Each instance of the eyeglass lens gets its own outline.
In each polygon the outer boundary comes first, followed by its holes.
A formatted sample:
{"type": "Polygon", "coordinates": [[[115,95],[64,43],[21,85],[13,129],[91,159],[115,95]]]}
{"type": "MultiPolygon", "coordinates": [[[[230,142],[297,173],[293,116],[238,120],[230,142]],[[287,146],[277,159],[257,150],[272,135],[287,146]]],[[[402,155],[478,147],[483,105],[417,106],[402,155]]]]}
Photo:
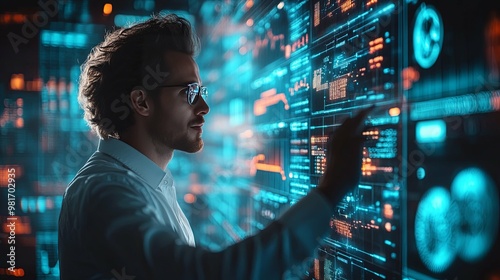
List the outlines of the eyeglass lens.
{"type": "Polygon", "coordinates": [[[204,97],[206,97],[207,93],[207,89],[204,87],[202,87],[198,84],[194,83],[189,85],[187,90],[188,90],[187,94],[188,102],[191,104],[195,104],[198,100],[200,95],[202,95],[204,97]]]}

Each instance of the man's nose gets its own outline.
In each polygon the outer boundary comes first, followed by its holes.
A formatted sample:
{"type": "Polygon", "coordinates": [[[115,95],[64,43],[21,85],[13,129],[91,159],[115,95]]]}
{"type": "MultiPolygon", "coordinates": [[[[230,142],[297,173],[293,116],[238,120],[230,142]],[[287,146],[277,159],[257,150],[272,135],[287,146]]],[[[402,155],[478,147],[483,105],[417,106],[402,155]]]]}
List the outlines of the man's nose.
{"type": "Polygon", "coordinates": [[[204,115],[209,113],[210,109],[205,99],[201,96],[200,96],[198,101],[197,101],[195,105],[196,107],[196,114],[199,114],[204,115]]]}

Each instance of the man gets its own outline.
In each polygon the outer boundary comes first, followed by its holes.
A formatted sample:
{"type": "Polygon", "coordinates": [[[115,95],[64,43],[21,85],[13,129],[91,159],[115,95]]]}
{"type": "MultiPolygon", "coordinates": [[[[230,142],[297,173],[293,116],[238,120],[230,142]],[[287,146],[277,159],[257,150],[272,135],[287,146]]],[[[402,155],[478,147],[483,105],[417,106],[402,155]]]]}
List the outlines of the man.
{"type": "Polygon", "coordinates": [[[202,132],[205,116],[210,110],[203,96],[207,93],[201,82],[198,68],[193,58],[197,50],[197,41],[187,21],[174,15],[156,16],[146,22],[108,34],[104,42],[93,49],[83,67],[80,81],[79,98],[87,121],[100,137],[99,147],[69,185],[64,197],[59,222],[59,246],[61,279],[281,279],[284,272],[313,254],[328,226],[335,205],[349,188],[356,184],[359,178],[361,155],[361,133],[366,110],[340,127],[329,147],[327,170],[319,186],[261,232],[219,252],[212,252],[195,246],[192,230],[176,200],[172,177],[166,168],[175,150],[197,152],[203,148],[202,132]]]}

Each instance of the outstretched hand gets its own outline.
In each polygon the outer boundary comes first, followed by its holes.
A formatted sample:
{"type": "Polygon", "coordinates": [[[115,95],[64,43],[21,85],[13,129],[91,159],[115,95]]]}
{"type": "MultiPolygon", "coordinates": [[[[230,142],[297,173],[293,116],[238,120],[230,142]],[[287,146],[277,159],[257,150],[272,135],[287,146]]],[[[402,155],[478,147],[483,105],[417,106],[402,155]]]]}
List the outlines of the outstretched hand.
{"type": "Polygon", "coordinates": [[[327,144],[326,163],[326,169],[317,189],[324,194],[334,204],[338,203],[347,192],[359,183],[359,180],[361,171],[362,151],[363,138],[362,133],[365,127],[364,122],[368,114],[372,111],[374,106],[361,110],[355,117],[347,119],[335,132],[329,135],[329,139],[327,144]]]}

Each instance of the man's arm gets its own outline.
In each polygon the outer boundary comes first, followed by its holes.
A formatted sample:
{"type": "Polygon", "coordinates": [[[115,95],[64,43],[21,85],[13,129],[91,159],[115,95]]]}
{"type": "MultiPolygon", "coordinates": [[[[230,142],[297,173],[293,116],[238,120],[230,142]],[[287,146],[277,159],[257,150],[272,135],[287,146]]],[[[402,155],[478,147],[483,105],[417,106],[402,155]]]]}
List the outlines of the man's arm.
{"type": "Polygon", "coordinates": [[[120,272],[124,269],[127,275],[135,276],[140,279],[281,279],[283,273],[293,265],[299,264],[313,253],[328,228],[328,223],[332,208],[322,195],[314,191],[291,208],[284,215],[257,234],[218,252],[213,252],[185,245],[178,241],[174,232],[157,221],[147,204],[131,189],[122,186],[102,185],[95,188],[88,218],[89,233],[88,248],[102,260],[113,265],[108,269],[120,272]]]}
{"type": "Polygon", "coordinates": [[[362,132],[366,126],[364,122],[368,114],[375,108],[372,106],[362,110],[354,117],[348,119],[330,135],[327,145],[327,151],[326,155],[327,161],[326,170],[317,188],[326,198],[330,200],[332,207],[338,204],[347,191],[358,185],[360,176],[363,142],[362,132]]]}
{"type": "Polygon", "coordinates": [[[300,263],[306,258],[311,256],[327,229],[334,206],[344,195],[347,190],[355,186],[359,179],[362,143],[361,134],[364,124],[364,119],[370,110],[364,110],[356,117],[348,120],[336,131],[328,145],[327,168],[320,185],[288,210],[284,215],[257,234],[233,245],[219,252],[213,252],[184,245],[178,241],[174,232],[159,222],[144,200],[131,189],[117,185],[105,185],[97,187],[93,190],[89,218],[90,240],[98,240],[94,243],[90,242],[91,250],[100,255],[118,271],[125,269],[128,275],[133,275],[140,279],[163,279],[167,278],[198,279],[281,279],[284,272],[292,266],[300,263]]]}

